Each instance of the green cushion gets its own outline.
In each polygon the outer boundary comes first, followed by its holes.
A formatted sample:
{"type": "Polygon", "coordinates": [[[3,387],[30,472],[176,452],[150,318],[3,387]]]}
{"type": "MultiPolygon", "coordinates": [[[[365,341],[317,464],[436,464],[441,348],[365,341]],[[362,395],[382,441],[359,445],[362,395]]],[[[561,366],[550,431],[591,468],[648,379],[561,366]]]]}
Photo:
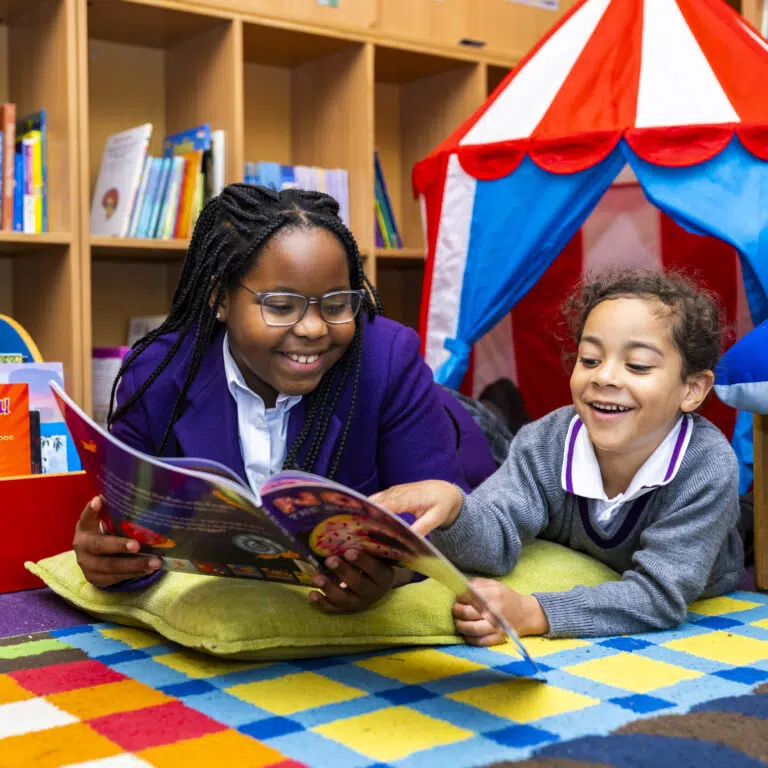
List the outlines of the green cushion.
{"type": "MultiPolygon", "coordinates": [[[[154,630],[171,641],[214,655],[245,660],[274,660],[353,653],[393,646],[454,644],[462,641],[455,633],[451,615],[452,595],[445,587],[430,579],[396,589],[365,613],[329,616],[312,607],[307,598],[308,588],[277,583],[221,578],[170,572],[157,583],[142,591],[118,593],[99,590],[85,580],[72,550],[25,566],[64,599],[100,620],[154,630]]],[[[511,574],[499,580],[523,594],[538,591],[565,591],[577,585],[591,586],[620,577],[611,569],[586,555],[549,542],[536,541],[524,547],[521,560],[511,574]]]]}

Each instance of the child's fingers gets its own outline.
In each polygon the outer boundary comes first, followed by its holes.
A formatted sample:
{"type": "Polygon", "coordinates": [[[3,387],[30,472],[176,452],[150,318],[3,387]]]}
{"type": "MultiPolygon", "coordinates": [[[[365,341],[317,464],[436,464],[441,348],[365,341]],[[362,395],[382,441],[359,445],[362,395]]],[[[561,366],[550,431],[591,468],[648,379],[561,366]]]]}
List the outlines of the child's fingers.
{"type": "Polygon", "coordinates": [[[151,559],[144,557],[96,557],[84,555],[78,558],[79,565],[90,582],[98,586],[106,586],[133,578],[145,576],[155,571],[160,566],[160,562],[157,558],[151,559]]]}
{"type": "Polygon", "coordinates": [[[441,513],[434,509],[430,509],[423,513],[417,513],[417,518],[411,525],[412,530],[421,536],[425,537],[438,527],[443,524],[443,517],[441,513]]]}
{"type": "Polygon", "coordinates": [[[118,536],[87,533],[80,536],[76,544],[76,550],[99,556],[121,554],[136,554],[139,549],[139,543],[132,539],[128,539],[118,536]]]}
{"type": "Polygon", "coordinates": [[[329,602],[341,612],[353,612],[360,609],[360,600],[358,596],[349,589],[345,589],[322,576],[315,576],[313,580],[314,585],[325,592],[325,598],[329,602]]]}
{"type": "Polygon", "coordinates": [[[484,618],[480,611],[473,605],[457,601],[453,603],[452,612],[455,619],[460,619],[466,621],[478,621],[484,618]]]}
{"type": "Polygon", "coordinates": [[[338,614],[343,613],[341,609],[333,604],[320,592],[316,591],[309,592],[309,599],[312,604],[326,613],[331,614],[338,614]]]}
{"type": "Polygon", "coordinates": [[[464,620],[455,618],[454,623],[458,633],[467,638],[471,637],[476,638],[498,633],[498,629],[486,619],[474,620],[464,620]]]}
{"type": "MultiPolygon", "coordinates": [[[[393,568],[379,559],[369,554],[351,548],[344,553],[344,560],[351,565],[344,570],[347,575],[350,570],[360,572],[377,586],[388,588],[392,586],[395,574],[393,568]]],[[[342,579],[352,586],[352,585],[343,574],[342,579]]],[[[344,566],[345,561],[341,561],[344,566]]]]}
{"type": "Polygon", "coordinates": [[[103,496],[96,496],[87,504],[82,513],[78,525],[83,530],[90,530],[97,531],[99,528],[99,517],[103,504],[103,496]]]}
{"type": "Polygon", "coordinates": [[[478,637],[470,636],[464,636],[465,642],[470,645],[481,647],[485,647],[503,644],[506,642],[506,636],[502,633],[497,631],[491,634],[478,637]]]}

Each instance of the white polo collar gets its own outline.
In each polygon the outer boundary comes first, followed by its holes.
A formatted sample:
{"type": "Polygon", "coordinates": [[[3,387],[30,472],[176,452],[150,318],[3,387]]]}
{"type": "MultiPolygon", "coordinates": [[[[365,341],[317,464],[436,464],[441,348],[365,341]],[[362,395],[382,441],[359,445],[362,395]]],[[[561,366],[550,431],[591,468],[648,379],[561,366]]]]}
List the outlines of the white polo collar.
{"type": "Polygon", "coordinates": [[[690,441],[693,429],[693,418],[688,414],[683,414],[662,442],[638,470],[625,493],[610,499],[606,495],[597,458],[587,430],[580,418],[576,414],[571,420],[565,442],[561,476],[562,489],[572,494],[601,501],[601,517],[607,517],[619,506],[672,481],[678,472],[690,441]]]}

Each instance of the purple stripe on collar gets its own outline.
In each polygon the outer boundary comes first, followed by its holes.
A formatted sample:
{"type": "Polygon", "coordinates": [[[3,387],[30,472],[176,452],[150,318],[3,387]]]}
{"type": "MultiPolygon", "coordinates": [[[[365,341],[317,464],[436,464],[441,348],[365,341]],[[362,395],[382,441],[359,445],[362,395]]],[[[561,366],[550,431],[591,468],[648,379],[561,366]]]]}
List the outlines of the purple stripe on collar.
{"type": "Polygon", "coordinates": [[[582,525],[589,538],[595,545],[604,549],[613,548],[622,544],[627,538],[637,523],[653,493],[647,493],[635,500],[620,527],[611,537],[606,537],[600,530],[596,530],[590,519],[589,510],[589,503],[587,499],[581,496],[577,496],[582,525]]]}
{"type": "Polygon", "coordinates": [[[570,436],[566,460],[566,491],[573,494],[573,481],[572,477],[573,465],[573,460],[576,438],[583,424],[581,420],[577,419],[574,425],[570,436]]]}
{"type": "Polygon", "coordinates": [[[684,415],[683,419],[668,468],[663,482],[667,482],[672,475],[680,454],[688,429],[688,417],[684,415]]]}

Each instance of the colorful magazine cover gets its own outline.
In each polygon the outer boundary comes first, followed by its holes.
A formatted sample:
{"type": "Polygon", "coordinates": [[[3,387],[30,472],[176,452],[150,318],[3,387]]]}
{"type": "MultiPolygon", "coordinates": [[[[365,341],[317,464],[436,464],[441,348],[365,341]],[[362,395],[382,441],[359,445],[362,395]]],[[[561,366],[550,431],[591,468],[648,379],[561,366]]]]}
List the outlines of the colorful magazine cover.
{"type": "MultiPolygon", "coordinates": [[[[410,529],[409,520],[404,520],[347,487],[318,476],[290,470],[274,475],[260,490],[260,499],[231,469],[210,460],[186,458],[172,459],[150,457],[120,442],[85,415],[55,382],[50,384],[73,438],[84,468],[106,501],[103,521],[109,532],[134,538],[141,543],[141,552],[158,556],[167,570],[274,581],[311,586],[313,574],[321,573],[333,581],[337,577],[323,565],[325,558],[355,548],[397,566],[405,567],[439,581],[456,595],[469,595],[479,609],[493,615],[480,596],[471,589],[466,578],[433,545],[410,529]]],[[[500,617],[494,616],[526,660],[535,666],[511,627],[500,617]]]]}

